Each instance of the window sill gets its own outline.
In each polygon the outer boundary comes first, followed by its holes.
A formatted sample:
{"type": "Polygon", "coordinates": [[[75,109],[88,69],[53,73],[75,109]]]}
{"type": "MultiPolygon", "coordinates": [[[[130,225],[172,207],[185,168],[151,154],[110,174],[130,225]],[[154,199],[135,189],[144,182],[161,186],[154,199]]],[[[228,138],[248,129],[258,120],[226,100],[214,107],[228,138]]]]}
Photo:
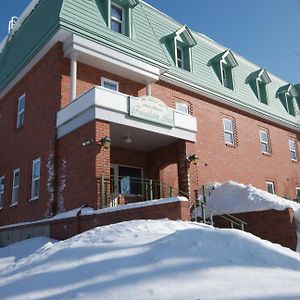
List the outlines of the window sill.
{"type": "Polygon", "coordinates": [[[263,152],[262,151],[262,155],[270,157],[271,155],[271,153],[263,152]]]}
{"type": "Polygon", "coordinates": [[[27,201],[31,202],[38,201],[39,199],[39,197],[34,197],[36,198],[32,198],[27,201]]]}
{"type": "Polygon", "coordinates": [[[291,162],[296,163],[298,163],[298,160],[292,159],[291,158],[291,162]]]}
{"type": "Polygon", "coordinates": [[[236,145],[235,144],[225,143],[225,144],[227,147],[236,148],[236,145]]]}
{"type": "Polygon", "coordinates": [[[10,207],[15,207],[19,204],[17,203],[13,204],[11,204],[10,207]]]}

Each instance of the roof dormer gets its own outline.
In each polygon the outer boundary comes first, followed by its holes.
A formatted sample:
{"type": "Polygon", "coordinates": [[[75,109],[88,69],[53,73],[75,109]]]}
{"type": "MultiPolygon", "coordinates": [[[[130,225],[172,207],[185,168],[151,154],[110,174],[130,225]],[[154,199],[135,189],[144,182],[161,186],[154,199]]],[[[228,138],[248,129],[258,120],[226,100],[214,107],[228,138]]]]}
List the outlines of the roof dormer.
{"type": "Polygon", "coordinates": [[[238,63],[230,49],[228,49],[223,52],[217,55],[211,59],[209,63],[213,68],[219,80],[223,86],[232,90],[234,90],[233,74],[232,73],[233,68],[237,67],[238,63]]]}
{"type": "Polygon", "coordinates": [[[262,68],[254,72],[249,75],[246,81],[250,86],[257,98],[261,103],[268,104],[268,99],[267,86],[271,81],[271,80],[268,74],[264,68],[262,68]]]}
{"type": "Polygon", "coordinates": [[[276,93],[276,97],[279,98],[286,111],[291,115],[294,116],[296,115],[295,111],[296,97],[298,97],[298,95],[297,88],[293,85],[289,83],[289,84],[283,86],[278,89],[276,93]]]}
{"type": "Polygon", "coordinates": [[[176,66],[180,68],[184,69],[188,71],[192,71],[192,67],[191,48],[197,44],[197,43],[191,32],[188,27],[184,25],[175,32],[166,38],[167,43],[167,47],[176,66]]]}

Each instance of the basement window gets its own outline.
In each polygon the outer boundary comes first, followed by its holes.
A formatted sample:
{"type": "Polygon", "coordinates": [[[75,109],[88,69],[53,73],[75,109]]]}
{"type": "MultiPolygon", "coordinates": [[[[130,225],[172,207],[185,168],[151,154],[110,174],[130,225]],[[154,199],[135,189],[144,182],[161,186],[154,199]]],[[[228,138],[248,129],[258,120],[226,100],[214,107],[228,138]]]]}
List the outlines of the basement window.
{"type": "Polygon", "coordinates": [[[2,209],[4,204],[4,200],[5,186],[5,177],[3,176],[1,177],[0,178],[0,209],[2,209]]]}
{"type": "Polygon", "coordinates": [[[13,184],[12,191],[11,206],[14,206],[18,204],[18,198],[20,182],[20,169],[15,169],[13,172],[13,184]]]}
{"type": "Polygon", "coordinates": [[[268,181],[266,182],[267,192],[268,192],[272,194],[275,194],[275,185],[273,181],[268,181]]]}

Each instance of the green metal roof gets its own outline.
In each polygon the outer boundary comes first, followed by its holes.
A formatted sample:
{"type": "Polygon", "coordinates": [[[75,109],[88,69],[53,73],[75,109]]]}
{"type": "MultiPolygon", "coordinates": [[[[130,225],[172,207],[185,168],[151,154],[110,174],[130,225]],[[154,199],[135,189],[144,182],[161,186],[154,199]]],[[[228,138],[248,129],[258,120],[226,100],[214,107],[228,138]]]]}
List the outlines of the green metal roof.
{"type": "Polygon", "coordinates": [[[164,77],[174,78],[200,90],[204,89],[220,96],[240,107],[246,107],[293,126],[300,128],[299,109],[296,105],[296,117],[289,115],[276,95],[277,91],[288,83],[269,73],[271,82],[267,85],[268,99],[268,105],[261,103],[254,94],[247,81],[252,74],[262,69],[232,51],[232,55],[239,65],[233,69],[234,90],[223,87],[209,62],[215,57],[222,56],[227,49],[206,37],[185,27],[188,33],[192,36],[196,43],[191,49],[192,53],[192,72],[176,67],[174,60],[167,48],[166,39],[179,30],[184,26],[141,0],[130,2],[136,4],[132,9],[132,36],[128,37],[108,29],[105,11],[105,0],[41,0],[39,3],[5,47],[0,57],[0,91],[4,89],[7,85],[26,64],[42,47],[57,30],[61,28],[90,40],[110,47],[128,55],[138,57],[142,60],[157,66],[168,66],[168,70],[164,77]]]}

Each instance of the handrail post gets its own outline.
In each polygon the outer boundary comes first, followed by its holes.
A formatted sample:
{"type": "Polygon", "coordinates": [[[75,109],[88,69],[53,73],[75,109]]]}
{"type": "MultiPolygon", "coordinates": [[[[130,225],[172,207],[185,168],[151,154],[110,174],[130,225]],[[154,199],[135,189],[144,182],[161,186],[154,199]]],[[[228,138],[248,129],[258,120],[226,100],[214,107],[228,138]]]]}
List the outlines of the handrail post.
{"type": "Polygon", "coordinates": [[[201,200],[201,207],[202,221],[205,225],[206,223],[205,208],[205,206],[204,202],[202,202],[201,200]]]}
{"type": "Polygon", "coordinates": [[[150,200],[153,200],[153,182],[151,179],[149,182],[150,196],[150,200]]]}
{"type": "Polygon", "coordinates": [[[101,186],[100,197],[100,208],[104,208],[104,201],[105,193],[104,188],[105,190],[104,176],[105,175],[101,174],[100,181],[101,181],[100,186],[101,186]]]}
{"type": "Polygon", "coordinates": [[[241,230],[244,231],[245,231],[244,224],[245,223],[241,222],[241,230]]]}

